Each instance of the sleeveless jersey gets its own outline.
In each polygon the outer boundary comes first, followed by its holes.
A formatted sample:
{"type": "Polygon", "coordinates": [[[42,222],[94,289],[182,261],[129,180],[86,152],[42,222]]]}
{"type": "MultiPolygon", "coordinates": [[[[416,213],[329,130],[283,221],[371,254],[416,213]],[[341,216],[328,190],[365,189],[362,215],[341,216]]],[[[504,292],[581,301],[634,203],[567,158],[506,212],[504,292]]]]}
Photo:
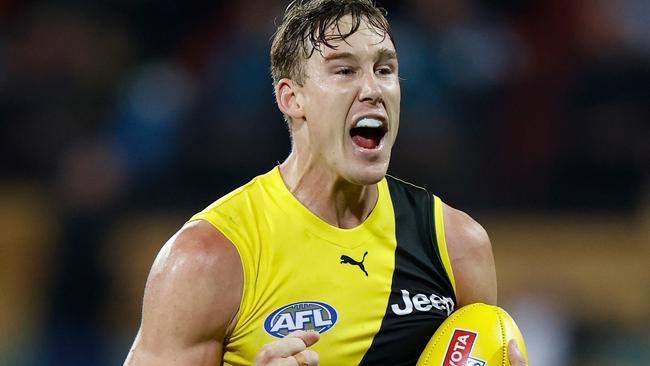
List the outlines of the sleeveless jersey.
{"type": "Polygon", "coordinates": [[[378,199],[375,207],[363,223],[351,229],[342,229],[328,224],[303,206],[286,187],[277,167],[223,197],[191,218],[209,221],[234,244],[241,258],[244,277],[243,291],[236,325],[224,344],[223,365],[250,365],[262,346],[298,329],[313,329],[321,332],[321,340],[311,347],[320,354],[320,365],[414,365],[429,339],[455,307],[455,285],[444,237],[441,200],[423,189],[388,176],[378,183],[378,199]]]}

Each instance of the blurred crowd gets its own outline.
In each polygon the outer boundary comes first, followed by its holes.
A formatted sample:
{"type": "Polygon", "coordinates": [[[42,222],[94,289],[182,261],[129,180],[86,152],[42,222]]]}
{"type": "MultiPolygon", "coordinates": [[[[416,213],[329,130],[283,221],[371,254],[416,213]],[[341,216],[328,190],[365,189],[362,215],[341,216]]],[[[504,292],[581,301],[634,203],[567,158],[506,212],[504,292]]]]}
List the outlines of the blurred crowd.
{"type": "MultiPolygon", "coordinates": [[[[137,328],[144,278],[157,248],[191,215],[225,193],[284,160],[290,149],[288,131],[274,103],[269,67],[270,39],[287,1],[143,0],[52,1],[2,0],[0,4],[0,226],[0,365],[120,365],[137,328]]],[[[396,0],[379,2],[388,10],[399,56],[402,91],[401,127],[390,172],[434,191],[450,203],[471,211],[612,212],[632,216],[650,204],[650,2],[646,0],[454,0],[396,0]]],[[[638,361],[650,356],[640,345],[638,361]]]]}

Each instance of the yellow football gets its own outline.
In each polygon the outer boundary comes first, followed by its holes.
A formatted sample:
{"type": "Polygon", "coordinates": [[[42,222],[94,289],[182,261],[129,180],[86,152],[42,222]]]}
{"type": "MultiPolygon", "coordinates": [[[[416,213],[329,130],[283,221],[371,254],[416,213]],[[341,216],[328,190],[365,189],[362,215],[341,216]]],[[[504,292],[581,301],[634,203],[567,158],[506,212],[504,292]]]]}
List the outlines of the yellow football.
{"type": "Polygon", "coordinates": [[[459,308],[443,322],[427,344],[417,363],[417,366],[509,366],[510,364],[507,352],[507,345],[510,339],[515,339],[517,345],[528,362],[527,354],[523,337],[515,322],[506,311],[499,307],[480,303],[476,303],[459,308]]]}

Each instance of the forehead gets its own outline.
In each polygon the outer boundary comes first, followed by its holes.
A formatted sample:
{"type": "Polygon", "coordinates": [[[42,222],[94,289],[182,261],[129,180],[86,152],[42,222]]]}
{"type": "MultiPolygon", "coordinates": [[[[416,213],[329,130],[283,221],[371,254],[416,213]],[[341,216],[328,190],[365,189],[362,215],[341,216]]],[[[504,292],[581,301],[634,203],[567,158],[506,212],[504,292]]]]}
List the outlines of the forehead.
{"type": "Polygon", "coordinates": [[[382,30],[374,27],[365,20],[362,19],[357,30],[346,38],[342,39],[341,34],[347,34],[353,27],[352,17],[347,15],[327,29],[325,36],[332,47],[325,44],[320,44],[318,49],[311,55],[311,59],[325,59],[335,54],[342,52],[350,53],[357,56],[381,54],[395,54],[395,48],[389,34],[382,30]]]}

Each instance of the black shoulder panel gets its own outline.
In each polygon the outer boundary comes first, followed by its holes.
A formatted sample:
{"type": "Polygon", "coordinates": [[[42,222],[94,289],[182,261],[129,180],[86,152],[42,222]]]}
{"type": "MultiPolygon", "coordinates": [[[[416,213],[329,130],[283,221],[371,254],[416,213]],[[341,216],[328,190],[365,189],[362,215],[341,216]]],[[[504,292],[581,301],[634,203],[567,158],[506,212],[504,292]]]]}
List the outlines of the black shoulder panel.
{"type": "Polygon", "coordinates": [[[453,310],[456,302],[452,286],[441,260],[436,241],[433,195],[425,190],[387,175],[387,179],[395,216],[395,229],[397,246],[395,254],[395,266],[388,305],[380,328],[360,365],[415,365],[419,356],[427,343],[438,327],[453,310]]]}

